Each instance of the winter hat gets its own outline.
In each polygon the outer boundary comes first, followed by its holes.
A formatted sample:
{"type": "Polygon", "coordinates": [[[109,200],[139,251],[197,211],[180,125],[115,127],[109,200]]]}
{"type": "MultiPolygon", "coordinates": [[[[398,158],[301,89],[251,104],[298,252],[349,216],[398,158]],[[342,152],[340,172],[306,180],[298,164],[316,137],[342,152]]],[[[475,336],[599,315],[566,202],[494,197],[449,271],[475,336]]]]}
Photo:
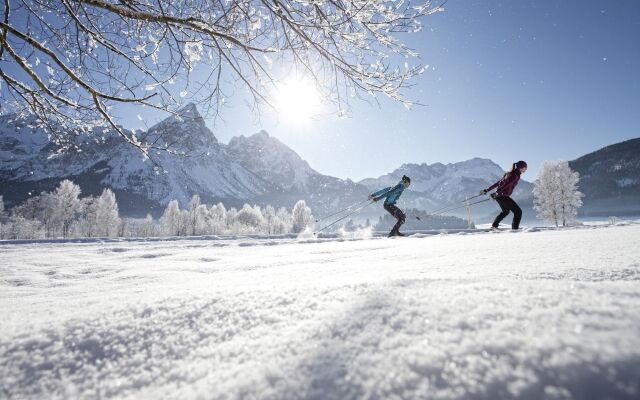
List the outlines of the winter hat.
{"type": "Polygon", "coordinates": [[[525,168],[527,167],[527,163],[524,161],[519,161],[514,165],[518,168],[525,168]]]}
{"type": "Polygon", "coordinates": [[[405,182],[411,183],[411,179],[408,176],[404,175],[402,177],[402,181],[405,182]]]}

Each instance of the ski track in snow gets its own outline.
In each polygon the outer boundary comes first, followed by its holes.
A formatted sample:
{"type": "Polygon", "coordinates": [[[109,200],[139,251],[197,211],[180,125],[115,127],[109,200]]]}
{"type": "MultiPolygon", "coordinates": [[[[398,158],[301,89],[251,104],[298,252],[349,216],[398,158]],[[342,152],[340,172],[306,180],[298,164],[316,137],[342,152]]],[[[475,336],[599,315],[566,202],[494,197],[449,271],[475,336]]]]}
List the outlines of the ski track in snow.
{"type": "Polygon", "coordinates": [[[52,398],[355,399],[366,398],[491,399],[514,398],[537,399],[638,399],[640,391],[640,225],[496,234],[417,235],[405,238],[363,240],[231,238],[227,240],[201,239],[150,241],[26,242],[0,244],[0,398],[52,398]]]}

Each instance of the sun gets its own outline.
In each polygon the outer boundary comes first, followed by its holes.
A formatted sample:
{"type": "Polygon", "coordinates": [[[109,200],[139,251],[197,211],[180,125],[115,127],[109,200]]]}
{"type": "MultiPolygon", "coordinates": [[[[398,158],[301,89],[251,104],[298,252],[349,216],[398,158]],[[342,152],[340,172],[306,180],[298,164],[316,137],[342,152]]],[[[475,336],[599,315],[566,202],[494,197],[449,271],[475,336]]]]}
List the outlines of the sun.
{"type": "Polygon", "coordinates": [[[289,78],[280,82],[276,86],[274,96],[274,105],[280,118],[284,121],[291,123],[303,123],[308,121],[320,112],[321,102],[321,97],[313,82],[305,79],[297,78],[289,78]]]}

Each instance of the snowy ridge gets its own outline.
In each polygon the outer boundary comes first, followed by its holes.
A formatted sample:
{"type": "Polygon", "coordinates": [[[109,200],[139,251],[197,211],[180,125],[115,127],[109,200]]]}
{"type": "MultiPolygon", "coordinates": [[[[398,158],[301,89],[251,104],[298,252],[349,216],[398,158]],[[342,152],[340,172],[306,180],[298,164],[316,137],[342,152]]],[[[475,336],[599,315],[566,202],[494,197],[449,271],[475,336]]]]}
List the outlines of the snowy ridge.
{"type": "Polygon", "coordinates": [[[621,213],[631,215],[640,215],[640,138],[611,145],[569,162],[570,167],[580,174],[579,188],[585,194],[583,212],[595,215],[610,215],[616,213],[621,213]]]}
{"type": "Polygon", "coordinates": [[[316,212],[325,213],[331,210],[342,208],[366,198],[369,193],[367,188],[348,179],[344,180],[321,174],[313,169],[293,150],[265,131],[261,131],[248,137],[242,136],[232,138],[226,148],[229,155],[248,170],[272,184],[271,190],[258,200],[264,203],[281,204],[290,207],[299,199],[305,199],[307,203],[316,212]]]}
{"type": "Polygon", "coordinates": [[[294,188],[305,190],[309,184],[309,177],[321,175],[314,170],[295,152],[277,139],[271,136],[264,130],[248,137],[242,136],[232,138],[226,148],[229,155],[257,175],[262,177],[266,180],[287,190],[294,188]]]}
{"type": "Polygon", "coordinates": [[[40,129],[30,129],[28,122],[11,122],[5,117],[1,120],[0,157],[2,168],[0,176],[4,181],[34,182],[46,179],[57,179],[70,178],[76,182],[82,175],[86,181],[97,181],[100,185],[138,195],[163,205],[175,198],[185,207],[193,193],[198,194],[205,199],[220,199],[229,198],[247,200],[264,194],[268,187],[266,182],[231,159],[208,128],[194,105],[190,104],[178,111],[177,115],[168,118],[139,135],[143,141],[151,142],[160,147],[170,144],[173,150],[186,153],[185,157],[175,156],[162,151],[153,155],[163,171],[156,167],[131,146],[118,139],[113,131],[95,132],[93,136],[79,136],[70,151],[62,152],[40,129]]]}
{"type": "Polygon", "coordinates": [[[639,225],[609,228],[554,230],[517,234],[441,235],[392,239],[316,242],[294,241],[276,246],[256,246],[249,252],[242,246],[217,246],[217,241],[188,240],[155,242],[39,244],[5,245],[2,249],[5,262],[0,269],[0,299],[11,307],[0,307],[0,398],[95,398],[334,399],[389,398],[475,399],[538,398],[559,399],[600,398],[633,399],[640,393],[640,318],[636,310],[640,307],[639,225]]]}
{"type": "MultiPolygon", "coordinates": [[[[52,181],[68,179],[80,184],[84,194],[98,194],[104,186],[114,189],[125,214],[131,205],[137,206],[141,199],[148,199],[156,205],[165,206],[170,200],[177,199],[182,207],[186,207],[191,196],[198,193],[205,203],[222,200],[236,207],[244,202],[289,207],[302,198],[318,212],[345,206],[368,195],[366,188],[351,181],[323,175],[314,170],[293,150],[263,131],[248,137],[233,138],[228,145],[219,143],[193,104],[189,104],[172,116],[151,127],[147,132],[136,132],[141,141],[161,146],[169,144],[174,151],[187,153],[185,157],[177,156],[162,152],[152,154],[162,169],[156,167],[131,146],[123,142],[110,130],[95,131],[92,136],[79,135],[70,150],[63,151],[41,130],[32,128],[36,123],[3,117],[0,121],[0,180],[6,182],[5,189],[13,186],[25,188],[22,195],[7,189],[1,193],[9,203],[20,203],[33,193],[53,189],[52,181]],[[138,195],[132,200],[127,199],[132,195],[138,195]]],[[[145,209],[143,204],[137,208],[145,209]]]]}

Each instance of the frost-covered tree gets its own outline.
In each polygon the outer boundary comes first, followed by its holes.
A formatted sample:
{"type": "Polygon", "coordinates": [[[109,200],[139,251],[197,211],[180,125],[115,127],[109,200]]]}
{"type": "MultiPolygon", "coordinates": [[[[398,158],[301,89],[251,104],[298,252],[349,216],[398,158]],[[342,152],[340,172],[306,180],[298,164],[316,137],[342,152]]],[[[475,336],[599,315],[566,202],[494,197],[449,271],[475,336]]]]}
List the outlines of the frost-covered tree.
{"type": "Polygon", "coordinates": [[[83,214],[82,216],[76,225],[76,231],[75,235],[83,237],[91,237],[100,236],[99,232],[100,228],[97,223],[96,212],[96,207],[97,205],[96,198],[92,197],[88,197],[80,200],[83,202],[82,210],[83,208],[83,214]]]}
{"type": "Polygon", "coordinates": [[[207,234],[209,230],[209,210],[206,205],[202,204],[201,203],[199,195],[196,194],[192,196],[189,205],[189,209],[187,213],[187,231],[189,235],[200,235],[207,234]]]}
{"type": "Polygon", "coordinates": [[[45,232],[40,221],[31,219],[27,219],[17,215],[12,215],[6,225],[3,225],[2,237],[5,239],[39,239],[45,237],[45,232]]]}
{"type": "Polygon", "coordinates": [[[240,233],[238,232],[237,221],[237,216],[238,212],[236,208],[232,208],[228,210],[227,211],[225,215],[226,224],[227,228],[231,234],[240,233]]]}
{"type": "Polygon", "coordinates": [[[164,233],[170,236],[179,236],[184,234],[184,219],[177,200],[173,200],[169,202],[160,220],[161,229],[162,229],[164,233]]]}
{"type": "Polygon", "coordinates": [[[261,232],[262,228],[265,224],[260,207],[258,206],[251,206],[247,204],[244,204],[243,208],[239,210],[235,220],[246,229],[245,230],[249,232],[256,233],[261,232]]]}
{"type": "Polygon", "coordinates": [[[117,237],[127,237],[131,236],[130,227],[131,223],[128,219],[124,218],[119,218],[119,223],[117,229],[117,237]]]}
{"type": "Polygon", "coordinates": [[[15,207],[11,210],[12,216],[20,217],[26,220],[35,220],[42,223],[46,237],[55,237],[60,234],[61,228],[57,211],[57,201],[52,193],[42,192],[41,194],[30,198],[23,203],[15,207]]]}
{"type": "Polygon", "coordinates": [[[99,236],[104,236],[109,237],[117,235],[121,223],[118,206],[115,195],[110,189],[106,188],[103,191],[100,197],[95,200],[95,218],[99,236]]]}
{"type": "Polygon", "coordinates": [[[152,216],[148,213],[143,222],[139,225],[137,230],[136,235],[140,237],[153,237],[158,235],[158,232],[152,216]]]}
{"type": "Polygon", "coordinates": [[[292,216],[292,229],[294,233],[299,233],[304,231],[308,227],[309,227],[313,218],[310,208],[306,206],[306,202],[303,200],[299,200],[295,205],[293,209],[292,216]]]}
{"type": "Polygon", "coordinates": [[[293,222],[292,220],[292,216],[285,207],[280,207],[276,213],[276,218],[273,229],[273,234],[282,234],[291,232],[293,228],[292,226],[293,222]]]}
{"type": "Polygon", "coordinates": [[[0,195],[0,220],[4,217],[5,213],[5,207],[3,197],[4,196],[0,195]]]}
{"type": "Polygon", "coordinates": [[[88,133],[92,126],[108,125],[131,144],[147,153],[156,145],[120,128],[112,118],[110,109],[115,106],[144,106],[169,112],[174,112],[186,97],[216,112],[225,101],[225,89],[235,89],[230,85],[242,85],[251,96],[255,105],[271,104],[271,93],[279,80],[296,72],[304,74],[335,102],[337,110],[344,111],[347,99],[362,94],[381,94],[408,104],[402,96],[402,89],[410,84],[410,79],[426,70],[419,63],[416,52],[402,43],[403,34],[421,31],[421,17],[441,10],[441,3],[434,4],[429,0],[415,2],[355,0],[325,1],[290,0],[257,1],[165,0],[130,1],[100,0],[4,0],[0,6],[0,55],[3,107],[12,110],[28,109],[38,115],[43,122],[54,120],[63,125],[57,134],[70,136],[75,133],[64,127],[82,120],[88,133]]]}
{"type": "Polygon", "coordinates": [[[274,234],[273,229],[275,224],[276,218],[276,211],[274,207],[270,205],[269,205],[262,209],[262,215],[266,228],[267,234],[274,234]]]}
{"type": "Polygon", "coordinates": [[[207,219],[208,232],[212,234],[221,234],[226,230],[227,226],[227,218],[226,216],[227,212],[225,207],[223,203],[219,203],[216,205],[212,205],[209,210],[208,214],[207,219]]]}
{"type": "Polygon", "coordinates": [[[63,180],[56,190],[51,194],[53,201],[53,210],[54,220],[58,223],[62,230],[63,237],[69,237],[71,226],[81,215],[83,207],[83,203],[79,197],[81,192],[80,187],[69,180],[63,180]]]}
{"type": "MultiPolygon", "coordinates": [[[[189,209],[187,215],[187,226],[188,234],[193,236],[197,234],[196,232],[204,225],[206,214],[203,215],[201,205],[200,196],[194,193],[189,203],[189,209]]],[[[206,213],[206,208],[204,210],[206,213]]]]}
{"type": "Polygon", "coordinates": [[[559,162],[545,162],[538,178],[534,183],[534,208],[538,213],[538,218],[550,221],[557,226],[561,225],[564,226],[575,220],[578,210],[582,205],[582,200],[583,194],[578,190],[579,174],[571,170],[567,162],[563,161],[559,162]]]}

